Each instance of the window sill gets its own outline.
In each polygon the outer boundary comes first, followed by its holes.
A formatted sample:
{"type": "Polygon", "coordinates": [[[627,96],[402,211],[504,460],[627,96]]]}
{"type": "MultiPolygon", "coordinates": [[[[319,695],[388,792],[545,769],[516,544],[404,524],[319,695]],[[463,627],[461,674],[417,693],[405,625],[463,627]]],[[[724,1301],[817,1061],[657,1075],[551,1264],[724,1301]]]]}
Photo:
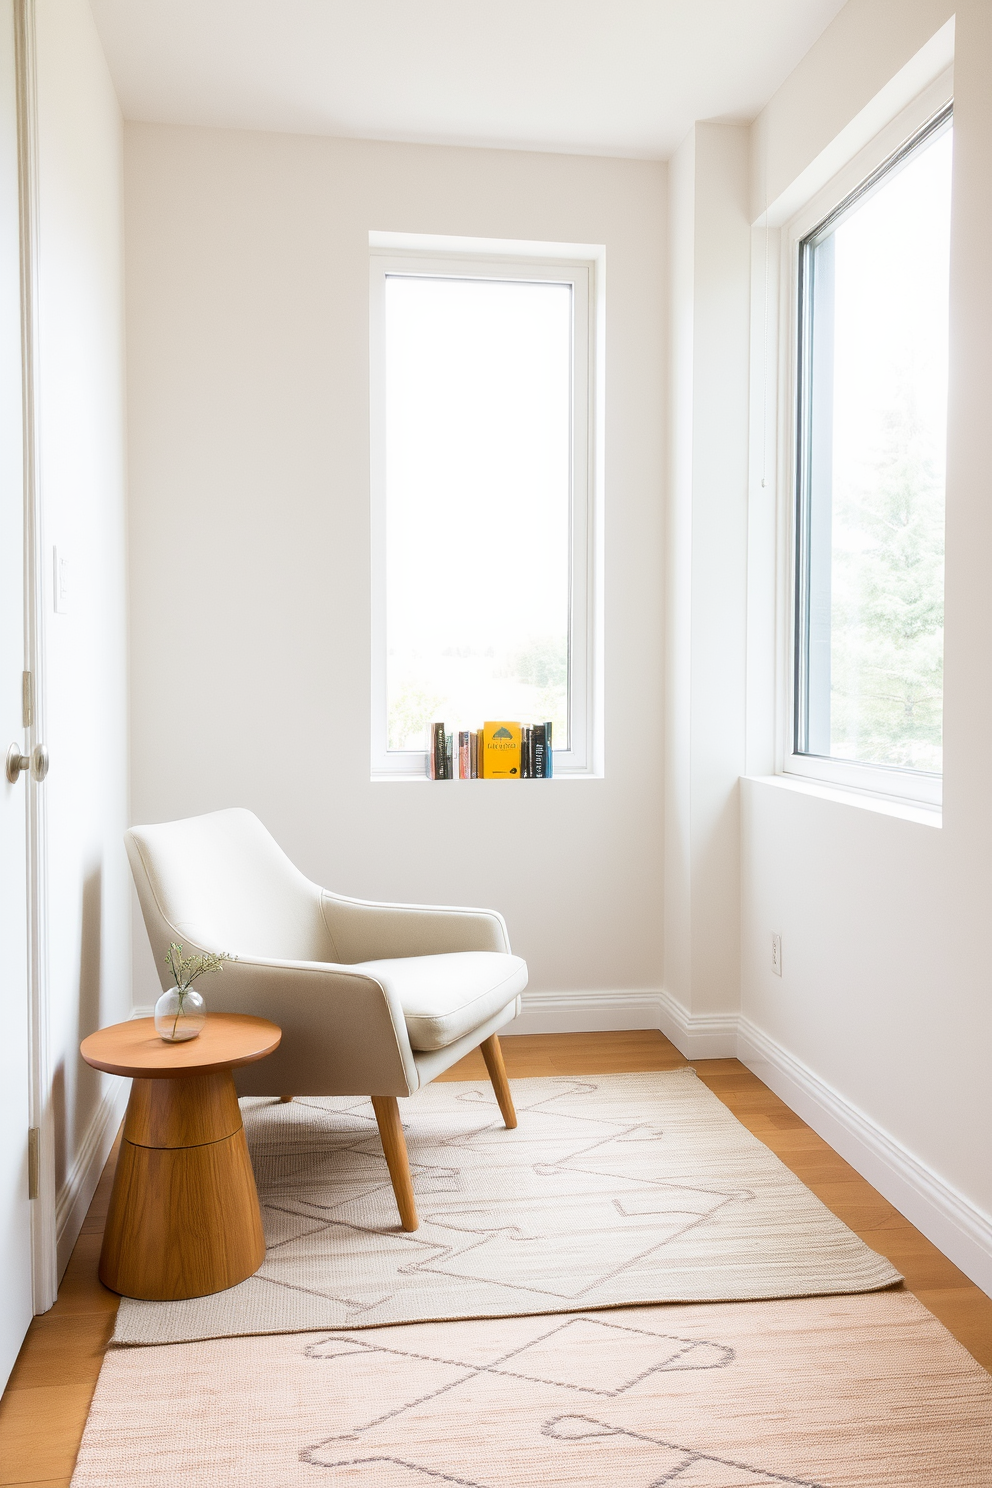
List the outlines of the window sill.
{"type": "Polygon", "coordinates": [[[548,779],[532,779],[510,780],[484,779],[464,780],[457,778],[450,781],[431,780],[423,773],[405,773],[391,772],[373,773],[370,777],[371,783],[413,783],[425,785],[492,786],[514,784],[533,786],[552,785],[566,781],[587,780],[599,780],[604,778],[602,774],[593,771],[573,770],[558,773],[548,779]]]}
{"type": "Polygon", "coordinates": [[[842,787],[784,774],[765,776],[749,776],[741,777],[750,783],[814,797],[935,828],[942,828],[942,811],[940,807],[899,799],[849,787],[842,787]]]}

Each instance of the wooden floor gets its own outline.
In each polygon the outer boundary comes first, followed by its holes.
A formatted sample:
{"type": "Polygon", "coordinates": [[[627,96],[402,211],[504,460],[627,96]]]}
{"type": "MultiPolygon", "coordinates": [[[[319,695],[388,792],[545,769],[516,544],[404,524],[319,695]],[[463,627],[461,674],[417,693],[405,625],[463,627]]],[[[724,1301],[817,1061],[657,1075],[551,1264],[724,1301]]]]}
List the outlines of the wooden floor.
{"type": "MultiPolygon", "coordinates": [[[[97,1280],[97,1264],[115,1157],[111,1156],[69,1264],[55,1306],[32,1324],[0,1406],[0,1485],[67,1488],[102,1357],[111,1333],[118,1299],[97,1280]]],[[[733,1059],[696,1061],[694,1067],[707,1086],[849,1226],[902,1272],[908,1286],[984,1366],[992,1371],[992,1300],[975,1286],[842,1159],[741,1064],[733,1059]]],[[[506,1037],[502,1042],[510,1078],[662,1070],[683,1066],[688,1062],[656,1031],[506,1037]]],[[[476,1052],[441,1078],[486,1078],[482,1057],[476,1052]]]]}

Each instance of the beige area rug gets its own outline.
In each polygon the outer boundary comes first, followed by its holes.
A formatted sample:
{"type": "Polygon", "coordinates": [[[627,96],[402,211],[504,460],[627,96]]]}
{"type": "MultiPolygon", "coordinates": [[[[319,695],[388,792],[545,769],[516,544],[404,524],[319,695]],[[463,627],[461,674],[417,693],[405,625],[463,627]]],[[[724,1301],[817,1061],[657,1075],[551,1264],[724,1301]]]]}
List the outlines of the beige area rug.
{"type": "Polygon", "coordinates": [[[924,1308],[908,1293],[654,1308],[209,1341],[182,1346],[114,1350],[105,1358],[71,1488],[287,1488],[324,1483],[331,1488],[553,1488],[654,1488],[673,1483],[679,1488],[982,1488],[992,1482],[992,1379],[924,1308]]]}
{"type": "Polygon", "coordinates": [[[215,1337],[451,1319],[575,1311],[643,1303],[734,1300],[867,1291],[895,1284],[899,1274],[837,1219],[689,1070],[595,1077],[517,1080],[513,1084],[520,1126],[505,1130],[488,1083],[435,1083],[402,1104],[421,1228],[411,1235],[401,1232],[371,1105],[355,1098],[244,1102],[245,1118],[263,1209],[269,1251],[260,1272],[239,1286],[203,1299],[172,1303],[122,1302],[114,1342],[149,1345],[215,1337]]]}

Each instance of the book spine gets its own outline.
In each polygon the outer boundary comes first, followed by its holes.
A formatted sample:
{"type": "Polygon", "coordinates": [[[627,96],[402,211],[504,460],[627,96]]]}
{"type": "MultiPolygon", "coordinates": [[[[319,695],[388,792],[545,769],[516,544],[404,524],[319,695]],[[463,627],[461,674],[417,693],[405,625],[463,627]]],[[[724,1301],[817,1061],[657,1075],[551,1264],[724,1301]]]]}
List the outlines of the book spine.
{"type": "Polygon", "coordinates": [[[479,751],[478,747],[479,735],[477,731],[470,732],[470,779],[476,779],[479,775],[479,751]]]}
{"type": "Polygon", "coordinates": [[[448,733],[444,738],[445,762],[445,778],[449,780],[454,779],[453,742],[452,733],[448,733]]]}
{"type": "Polygon", "coordinates": [[[444,729],[444,725],[441,721],[432,726],[433,741],[432,745],[433,761],[433,778],[437,780],[445,780],[444,729]]]}
{"type": "Polygon", "coordinates": [[[544,778],[546,773],[546,724],[539,724],[534,727],[532,745],[532,773],[534,778],[544,778]]]}
{"type": "Polygon", "coordinates": [[[427,743],[425,761],[425,771],[428,779],[434,779],[434,758],[433,735],[433,727],[428,725],[427,734],[427,743]]]}
{"type": "Polygon", "coordinates": [[[553,755],[552,732],[552,724],[549,720],[544,723],[545,737],[545,768],[544,772],[545,778],[553,778],[553,755]]]}
{"type": "Polygon", "coordinates": [[[458,767],[459,779],[471,779],[470,740],[470,733],[466,731],[458,731],[458,767]]]}

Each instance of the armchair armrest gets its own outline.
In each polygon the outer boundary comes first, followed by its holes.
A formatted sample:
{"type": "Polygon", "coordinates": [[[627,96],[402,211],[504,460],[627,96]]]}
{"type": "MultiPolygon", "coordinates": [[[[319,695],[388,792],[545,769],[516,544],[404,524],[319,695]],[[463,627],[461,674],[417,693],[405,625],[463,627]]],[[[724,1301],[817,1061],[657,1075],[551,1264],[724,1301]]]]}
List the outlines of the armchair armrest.
{"type": "Polygon", "coordinates": [[[468,951],[510,952],[510,945],[503,917],[496,911],[470,908],[387,904],[358,900],[332,894],[325,890],[321,897],[321,910],[339,962],[346,965],[364,961],[468,951]]]}
{"type": "Polygon", "coordinates": [[[267,960],[258,956],[227,963],[206,992],[208,1010],[249,1014],[270,1019],[281,1027],[283,1035],[279,1048],[268,1058],[235,1071],[235,1081],[240,1095],[410,1095],[421,1082],[408,1038],[403,1011],[394,994],[373,978],[334,964],[267,960]]]}

